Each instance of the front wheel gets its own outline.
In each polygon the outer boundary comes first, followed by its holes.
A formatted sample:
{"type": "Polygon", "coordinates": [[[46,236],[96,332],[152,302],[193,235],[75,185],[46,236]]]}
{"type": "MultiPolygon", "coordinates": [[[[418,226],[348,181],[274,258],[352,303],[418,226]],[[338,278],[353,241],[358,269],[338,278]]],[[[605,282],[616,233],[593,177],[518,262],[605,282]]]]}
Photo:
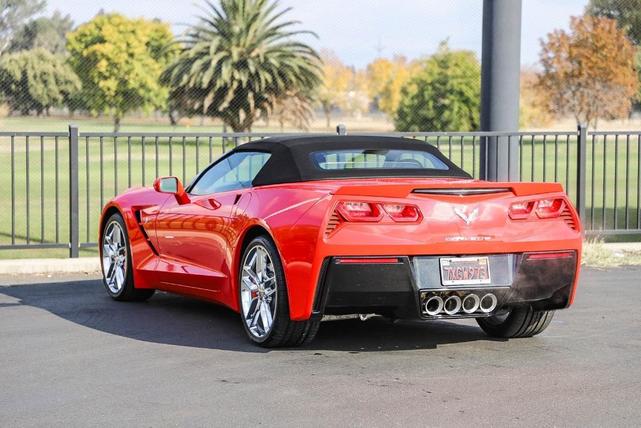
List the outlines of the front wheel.
{"type": "Polygon", "coordinates": [[[241,261],[238,277],[239,301],[240,313],[243,326],[248,336],[253,342],[265,347],[298,346],[309,342],[314,338],[319,326],[320,320],[292,321],[289,315],[289,306],[287,290],[282,264],[274,243],[265,236],[259,236],[250,242],[244,251],[241,261]]]}
{"type": "Polygon", "coordinates": [[[101,250],[102,261],[103,283],[108,293],[114,300],[125,301],[143,301],[149,298],[153,295],[155,290],[151,289],[137,289],[134,287],[132,262],[127,231],[123,218],[119,213],[114,213],[106,222],[102,234],[102,252],[101,250]]]}
{"type": "Polygon", "coordinates": [[[550,323],[554,315],[554,311],[534,311],[531,306],[512,307],[506,314],[493,316],[486,318],[477,318],[477,322],[487,335],[493,337],[508,338],[531,337],[536,335],[544,331],[550,323]]]}

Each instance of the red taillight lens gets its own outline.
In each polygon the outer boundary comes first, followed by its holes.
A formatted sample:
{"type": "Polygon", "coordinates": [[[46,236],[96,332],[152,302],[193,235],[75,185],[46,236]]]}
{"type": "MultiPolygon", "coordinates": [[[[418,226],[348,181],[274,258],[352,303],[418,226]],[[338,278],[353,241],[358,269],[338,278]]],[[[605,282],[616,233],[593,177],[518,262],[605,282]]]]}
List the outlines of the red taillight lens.
{"type": "Polygon", "coordinates": [[[529,217],[534,207],[534,201],[523,201],[521,202],[514,203],[510,206],[509,213],[509,217],[512,219],[525,219],[529,217]]]}
{"type": "Polygon", "coordinates": [[[395,221],[400,222],[414,222],[418,221],[421,217],[421,213],[417,206],[412,205],[400,204],[382,204],[383,208],[388,215],[395,221]]]}
{"type": "Polygon", "coordinates": [[[365,202],[343,201],[338,204],[337,209],[342,216],[348,221],[357,222],[375,222],[381,220],[382,214],[377,205],[365,202]]]}
{"type": "Polygon", "coordinates": [[[536,213],[539,218],[550,218],[559,217],[564,207],[565,203],[563,199],[542,199],[537,202],[536,213]]]}

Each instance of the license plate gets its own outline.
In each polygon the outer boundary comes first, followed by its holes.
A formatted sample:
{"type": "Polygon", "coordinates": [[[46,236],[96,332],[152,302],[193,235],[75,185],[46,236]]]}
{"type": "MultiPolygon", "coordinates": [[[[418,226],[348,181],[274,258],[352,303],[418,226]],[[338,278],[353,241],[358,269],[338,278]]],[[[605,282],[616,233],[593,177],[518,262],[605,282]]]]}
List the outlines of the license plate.
{"type": "Polygon", "coordinates": [[[442,284],[446,286],[451,285],[468,285],[491,284],[491,279],[489,261],[489,257],[455,257],[453,258],[440,258],[440,267],[442,284]]]}

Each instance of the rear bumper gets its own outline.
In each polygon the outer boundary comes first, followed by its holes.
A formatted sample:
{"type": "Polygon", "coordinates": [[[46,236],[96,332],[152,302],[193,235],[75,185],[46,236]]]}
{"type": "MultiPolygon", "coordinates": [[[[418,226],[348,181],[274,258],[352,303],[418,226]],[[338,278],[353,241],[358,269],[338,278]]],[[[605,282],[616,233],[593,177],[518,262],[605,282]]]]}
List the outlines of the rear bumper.
{"type": "Polygon", "coordinates": [[[489,255],[494,271],[492,283],[480,286],[445,286],[441,284],[438,256],[359,257],[355,258],[329,257],[324,260],[315,298],[313,312],[316,317],[325,314],[378,313],[404,318],[456,318],[489,316],[511,306],[529,304],[536,310],[554,310],[568,307],[571,303],[578,272],[578,263],[576,251],[556,259],[553,253],[524,253],[497,255],[489,255]],[[487,312],[478,311],[467,313],[461,310],[454,314],[441,313],[430,315],[425,311],[425,303],[431,296],[440,296],[444,301],[453,295],[462,300],[469,294],[476,294],[481,298],[489,292],[497,297],[497,308],[487,312]]]}

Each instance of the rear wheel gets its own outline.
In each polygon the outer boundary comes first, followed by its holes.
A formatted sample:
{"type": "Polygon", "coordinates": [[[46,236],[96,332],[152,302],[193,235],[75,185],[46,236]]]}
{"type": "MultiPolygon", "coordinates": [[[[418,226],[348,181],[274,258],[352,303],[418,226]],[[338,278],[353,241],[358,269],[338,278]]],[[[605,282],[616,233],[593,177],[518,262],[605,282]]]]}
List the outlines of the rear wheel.
{"type": "Polygon", "coordinates": [[[508,313],[485,318],[477,318],[477,322],[487,335],[494,337],[507,338],[532,337],[544,331],[550,323],[554,315],[554,311],[534,311],[531,306],[524,306],[511,308],[508,313]]]}
{"type": "Polygon", "coordinates": [[[276,247],[269,239],[263,236],[259,236],[250,242],[243,254],[238,275],[240,312],[242,323],[247,334],[252,341],[262,346],[267,347],[297,346],[310,342],[316,334],[320,321],[291,321],[289,314],[289,307],[287,289],[282,266],[276,247]]]}
{"type": "Polygon", "coordinates": [[[143,301],[149,298],[153,295],[155,290],[151,289],[135,289],[133,281],[133,270],[128,235],[122,216],[118,213],[114,213],[106,222],[102,234],[102,261],[103,283],[108,293],[113,299],[121,301],[143,301]]]}

